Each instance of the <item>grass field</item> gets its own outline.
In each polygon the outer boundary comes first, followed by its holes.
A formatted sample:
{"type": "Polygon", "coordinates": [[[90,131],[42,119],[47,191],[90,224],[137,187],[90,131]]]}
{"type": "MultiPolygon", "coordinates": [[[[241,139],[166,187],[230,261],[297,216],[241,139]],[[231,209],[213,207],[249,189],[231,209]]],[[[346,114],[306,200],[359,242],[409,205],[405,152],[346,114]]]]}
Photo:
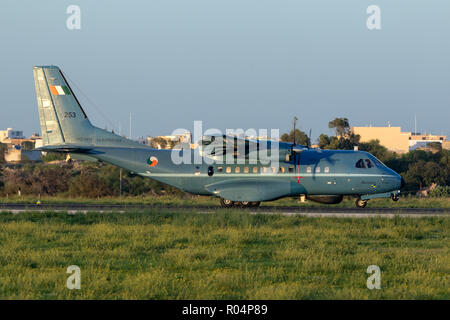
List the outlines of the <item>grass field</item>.
{"type": "MultiPolygon", "coordinates": [[[[43,203],[65,203],[96,204],[145,204],[159,206],[172,205],[177,206],[220,206],[218,198],[203,196],[180,196],[166,195],[168,196],[128,197],[103,197],[98,199],[80,198],[76,198],[57,196],[43,197],[39,200],[43,203]]],[[[450,209],[450,198],[430,198],[402,197],[398,202],[394,202],[390,199],[373,199],[368,202],[367,208],[440,208],[446,208],[450,209]]],[[[264,202],[260,206],[283,206],[306,207],[316,207],[323,206],[328,207],[329,205],[308,201],[301,203],[298,198],[284,198],[276,201],[264,202]]],[[[0,203],[36,203],[39,199],[38,197],[28,196],[9,196],[8,198],[4,197],[0,197],[0,203]]],[[[355,208],[355,199],[350,198],[337,205],[330,206],[355,208]]]]}
{"type": "Polygon", "coordinates": [[[0,299],[7,299],[424,299],[450,299],[450,217],[423,218],[375,218],[357,219],[315,218],[274,215],[253,215],[236,211],[218,211],[213,214],[154,209],[143,212],[68,215],[64,213],[0,213],[0,299]],[[381,267],[381,290],[366,289],[367,267],[374,264],[381,267]],[[66,286],[68,265],[78,265],[81,269],[81,290],[68,290],[66,286]]]}

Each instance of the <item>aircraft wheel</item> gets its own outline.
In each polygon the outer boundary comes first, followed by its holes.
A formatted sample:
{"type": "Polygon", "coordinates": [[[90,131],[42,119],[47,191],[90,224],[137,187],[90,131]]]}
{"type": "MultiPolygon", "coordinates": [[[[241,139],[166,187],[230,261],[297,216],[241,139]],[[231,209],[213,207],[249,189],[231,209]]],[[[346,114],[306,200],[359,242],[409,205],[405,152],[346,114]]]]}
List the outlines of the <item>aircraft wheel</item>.
{"type": "Polygon", "coordinates": [[[391,194],[391,199],[395,202],[399,200],[399,196],[396,194],[391,194]]]}
{"type": "Polygon", "coordinates": [[[366,207],[367,203],[367,200],[363,200],[359,198],[356,201],[356,205],[358,208],[362,208],[366,207]]]}
{"type": "Polygon", "coordinates": [[[225,208],[229,208],[233,206],[234,205],[233,201],[221,198],[220,201],[221,206],[225,208]]]}
{"type": "Polygon", "coordinates": [[[247,208],[251,206],[250,204],[251,203],[247,201],[244,201],[236,203],[238,204],[238,206],[245,208],[247,208]]]}

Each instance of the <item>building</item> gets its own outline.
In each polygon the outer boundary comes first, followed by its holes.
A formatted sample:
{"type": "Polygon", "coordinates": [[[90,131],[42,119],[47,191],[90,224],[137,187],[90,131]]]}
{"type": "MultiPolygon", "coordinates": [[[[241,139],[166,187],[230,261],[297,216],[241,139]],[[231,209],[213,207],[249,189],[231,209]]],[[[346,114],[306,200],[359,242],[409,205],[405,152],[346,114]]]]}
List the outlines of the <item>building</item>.
{"type": "Polygon", "coordinates": [[[406,153],[410,151],[427,145],[427,143],[434,142],[440,142],[445,148],[446,144],[446,136],[438,135],[413,133],[409,132],[402,132],[400,127],[352,127],[351,132],[360,136],[360,142],[368,142],[372,140],[379,140],[381,145],[392,151],[399,153],[406,153]]]}
{"type": "Polygon", "coordinates": [[[8,143],[10,139],[25,139],[25,136],[23,135],[23,131],[16,131],[11,128],[6,129],[8,130],[0,130],[0,142],[3,143],[8,143]]]}
{"type": "Polygon", "coordinates": [[[4,158],[6,162],[41,161],[41,152],[32,150],[43,145],[43,141],[41,137],[37,133],[33,134],[30,138],[26,138],[23,134],[23,131],[16,131],[9,127],[7,130],[0,131],[0,142],[6,144],[7,147],[5,151],[4,158]]]}
{"type": "Polygon", "coordinates": [[[167,136],[147,137],[147,145],[152,146],[155,148],[162,149],[171,149],[178,144],[190,144],[191,140],[191,134],[190,132],[186,132],[182,134],[171,135],[167,136]]]}
{"type": "Polygon", "coordinates": [[[40,151],[30,150],[25,150],[19,145],[8,144],[8,147],[6,151],[5,150],[4,158],[6,162],[14,162],[35,161],[40,161],[41,159],[41,153],[40,151]]]}
{"type": "Polygon", "coordinates": [[[446,136],[427,134],[422,135],[422,134],[414,134],[409,137],[409,146],[410,150],[413,150],[419,148],[426,148],[428,143],[435,142],[441,143],[443,148],[444,146],[444,142],[446,142],[446,136]]]}
{"type": "Polygon", "coordinates": [[[442,145],[443,149],[445,149],[450,150],[450,141],[447,141],[447,140],[443,142],[442,145]]]}

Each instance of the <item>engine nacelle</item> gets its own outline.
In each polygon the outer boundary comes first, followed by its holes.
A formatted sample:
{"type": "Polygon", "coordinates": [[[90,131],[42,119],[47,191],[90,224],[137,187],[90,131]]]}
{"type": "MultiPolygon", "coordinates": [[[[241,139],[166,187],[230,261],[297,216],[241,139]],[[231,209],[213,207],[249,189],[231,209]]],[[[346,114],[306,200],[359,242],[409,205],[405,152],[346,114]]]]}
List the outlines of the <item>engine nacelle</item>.
{"type": "Polygon", "coordinates": [[[308,195],[307,194],[306,199],[319,203],[328,204],[337,204],[343,201],[343,195],[308,195]]]}

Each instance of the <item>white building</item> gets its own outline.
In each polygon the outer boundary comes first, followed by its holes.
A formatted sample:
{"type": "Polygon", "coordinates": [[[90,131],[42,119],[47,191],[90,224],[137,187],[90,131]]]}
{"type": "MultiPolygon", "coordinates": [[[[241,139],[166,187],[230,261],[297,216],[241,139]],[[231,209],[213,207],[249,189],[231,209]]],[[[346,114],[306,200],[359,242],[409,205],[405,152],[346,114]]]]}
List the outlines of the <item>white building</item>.
{"type": "Polygon", "coordinates": [[[0,130],[0,141],[1,143],[5,143],[10,139],[25,139],[24,134],[23,136],[23,131],[16,131],[11,128],[6,129],[8,130],[0,130]]]}

